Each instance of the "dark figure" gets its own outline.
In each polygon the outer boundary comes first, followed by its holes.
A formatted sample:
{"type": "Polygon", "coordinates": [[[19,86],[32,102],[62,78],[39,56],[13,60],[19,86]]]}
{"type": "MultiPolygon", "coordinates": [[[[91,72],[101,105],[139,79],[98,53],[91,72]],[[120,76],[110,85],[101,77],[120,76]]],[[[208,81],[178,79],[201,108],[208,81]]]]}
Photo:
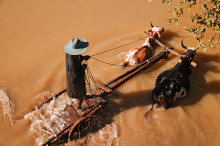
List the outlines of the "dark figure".
{"type": "Polygon", "coordinates": [[[176,98],[180,98],[186,96],[189,90],[190,86],[189,76],[191,71],[190,66],[191,66],[190,61],[186,58],[181,58],[181,62],[177,63],[174,68],[172,68],[161,73],[157,78],[156,82],[155,87],[152,92],[152,97],[153,102],[156,102],[161,104],[166,109],[172,106],[176,100],[176,98]]]}
{"type": "Polygon", "coordinates": [[[86,67],[82,65],[83,57],[80,55],[72,55],[66,54],[66,78],[67,94],[72,98],[79,98],[84,96],[86,95],[85,78],[84,80],[85,73],[85,69],[86,67]]]}
{"type": "MultiPolygon", "coordinates": [[[[157,103],[161,104],[165,109],[169,108],[175,103],[176,99],[176,98],[180,98],[186,96],[188,93],[190,87],[190,83],[189,76],[191,72],[191,64],[194,57],[195,54],[196,56],[196,50],[199,48],[185,47],[183,44],[183,39],[181,43],[181,44],[183,48],[187,49],[186,50],[185,53],[182,54],[180,60],[175,66],[175,67],[165,71],[159,74],[156,81],[155,87],[152,92],[152,100],[153,104],[150,110],[151,111],[153,107],[154,104],[157,103]]],[[[145,114],[145,118],[148,115],[149,111],[145,114]]]]}
{"type": "Polygon", "coordinates": [[[79,38],[74,38],[67,43],[64,48],[66,52],[66,83],[67,93],[69,97],[78,99],[79,101],[78,109],[79,108],[81,108],[81,106],[83,99],[86,99],[86,92],[85,79],[85,74],[86,64],[83,64],[83,60],[87,60],[91,57],[87,56],[82,56],[81,54],[86,51],[87,47],[88,47],[88,43],[85,39],[79,38]]]}

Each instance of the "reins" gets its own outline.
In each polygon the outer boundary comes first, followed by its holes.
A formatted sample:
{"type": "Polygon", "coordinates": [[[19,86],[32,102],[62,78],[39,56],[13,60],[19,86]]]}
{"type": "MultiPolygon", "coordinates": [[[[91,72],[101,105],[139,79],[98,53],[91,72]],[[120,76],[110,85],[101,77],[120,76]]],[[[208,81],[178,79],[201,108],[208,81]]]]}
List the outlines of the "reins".
{"type": "MultiPolygon", "coordinates": [[[[103,61],[98,59],[92,56],[94,56],[99,55],[107,52],[112,51],[116,49],[118,49],[122,47],[127,46],[131,44],[135,43],[142,40],[146,38],[146,37],[139,39],[129,43],[113,48],[109,49],[105,51],[101,52],[91,55],[86,55],[90,58],[92,58],[97,61],[102,63],[114,66],[123,66],[119,64],[115,64],[103,61]]],[[[92,91],[91,88],[90,83],[92,82],[90,82],[91,80],[94,85],[97,91],[99,90],[99,86],[97,85],[95,80],[89,68],[87,61],[85,61],[85,63],[87,66],[86,71],[87,69],[87,75],[85,76],[85,80],[87,85],[89,88],[90,92],[92,91]]]]}
{"type": "Polygon", "coordinates": [[[125,46],[128,46],[129,45],[137,42],[147,38],[148,37],[143,37],[145,38],[141,38],[139,39],[128,43],[117,47],[106,50],[102,52],[97,53],[92,55],[87,55],[90,57],[99,62],[110,65],[115,66],[124,66],[120,64],[115,64],[103,61],[92,56],[94,56],[99,55],[107,52],[115,50],[121,48],[125,46]]]}
{"type": "Polygon", "coordinates": [[[95,60],[100,62],[106,64],[114,66],[123,66],[119,64],[114,64],[103,61],[98,59],[91,56],[89,56],[95,60]]]}
{"type": "Polygon", "coordinates": [[[139,39],[135,41],[122,45],[114,48],[109,49],[105,51],[101,52],[91,55],[92,56],[94,56],[108,52],[113,50],[118,49],[125,46],[135,43],[141,40],[146,39],[146,37],[139,39]]]}

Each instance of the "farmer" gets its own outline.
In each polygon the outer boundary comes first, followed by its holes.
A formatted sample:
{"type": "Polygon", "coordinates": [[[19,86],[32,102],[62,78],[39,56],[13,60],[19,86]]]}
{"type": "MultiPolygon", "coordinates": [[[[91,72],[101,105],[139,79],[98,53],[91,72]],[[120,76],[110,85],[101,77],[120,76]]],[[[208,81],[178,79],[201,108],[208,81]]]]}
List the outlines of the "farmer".
{"type": "Polygon", "coordinates": [[[77,109],[81,109],[81,105],[84,99],[86,99],[86,93],[85,78],[84,80],[85,74],[85,70],[87,66],[87,65],[83,63],[83,60],[87,60],[91,57],[87,56],[82,56],[81,54],[85,52],[87,49],[89,44],[88,41],[82,38],[75,38],[71,40],[67,42],[67,43],[64,47],[64,49],[66,53],[66,84],[67,90],[66,90],[69,97],[78,99],[78,105],[77,109]]]}

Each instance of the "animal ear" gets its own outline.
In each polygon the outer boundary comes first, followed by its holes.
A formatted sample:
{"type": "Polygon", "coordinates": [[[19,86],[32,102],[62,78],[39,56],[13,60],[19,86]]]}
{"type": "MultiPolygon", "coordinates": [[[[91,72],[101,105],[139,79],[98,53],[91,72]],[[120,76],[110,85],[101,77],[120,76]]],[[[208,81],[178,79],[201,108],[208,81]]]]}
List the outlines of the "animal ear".
{"type": "Polygon", "coordinates": [[[162,32],[164,32],[164,28],[162,26],[162,32]]]}
{"type": "Polygon", "coordinates": [[[181,46],[185,49],[187,49],[187,48],[183,43],[184,38],[183,40],[182,38],[181,42],[181,46]]]}

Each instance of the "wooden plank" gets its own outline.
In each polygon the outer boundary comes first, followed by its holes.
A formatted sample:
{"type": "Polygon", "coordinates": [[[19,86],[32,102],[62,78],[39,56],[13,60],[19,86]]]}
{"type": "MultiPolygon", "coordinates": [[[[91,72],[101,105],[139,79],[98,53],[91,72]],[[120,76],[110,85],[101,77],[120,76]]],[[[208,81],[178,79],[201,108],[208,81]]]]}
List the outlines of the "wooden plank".
{"type": "Polygon", "coordinates": [[[68,126],[69,125],[76,121],[80,118],[80,115],[76,112],[75,108],[70,105],[67,105],[66,110],[65,108],[66,113],[67,111],[69,115],[67,116],[61,115],[62,119],[67,122],[68,126]]]}
{"type": "Polygon", "coordinates": [[[166,51],[162,51],[162,52],[157,55],[158,56],[153,57],[143,64],[136,69],[131,73],[128,74],[114,84],[108,85],[109,88],[113,90],[115,89],[130,79],[139,73],[147,69],[162,59],[164,59],[168,56],[166,55],[170,53],[166,51]]]}
{"type": "MultiPolygon", "coordinates": [[[[102,105],[98,105],[97,107],[93,107],[93,108],[86,110],[86,111],[83,115],[82,114],[80,118],[76,119],[74,119],[73,123],[72,121],[70,125],[65,128],[59,133],[56,135],[59,136],[65,132],[68,132],[69,128],[71,128],[73,125],[75,126],[80,123],[75,124],[75,125],[73,124],[77,121],[83,122],[79,119],[83,117],[85,117],[82,119],[86,120],[85,116],[86,117],[88,117],[94,114],[98,111],[104,106],[102,105]]],[[[48,144],[55,139],[57,138],[55,137],[50,138],[47,142],[46,142],[42,145],[44,146],[48,144]]]]}
{"type": "MultiPolygon", "coordinates": [[[[175,54],[179,59],[182,55],[173,50],[166,46],[157,39],[155,38],[154,42],[155,40],[155,42],[166,50],[173,54],[175,54]]],[[[193,67],[197,67],[197,63],[196,63],[192,61],[191,64],[193,67]]],[[[150,34],[145,31],[144,30],[145,35],[150,36],[150,34]]]]}

